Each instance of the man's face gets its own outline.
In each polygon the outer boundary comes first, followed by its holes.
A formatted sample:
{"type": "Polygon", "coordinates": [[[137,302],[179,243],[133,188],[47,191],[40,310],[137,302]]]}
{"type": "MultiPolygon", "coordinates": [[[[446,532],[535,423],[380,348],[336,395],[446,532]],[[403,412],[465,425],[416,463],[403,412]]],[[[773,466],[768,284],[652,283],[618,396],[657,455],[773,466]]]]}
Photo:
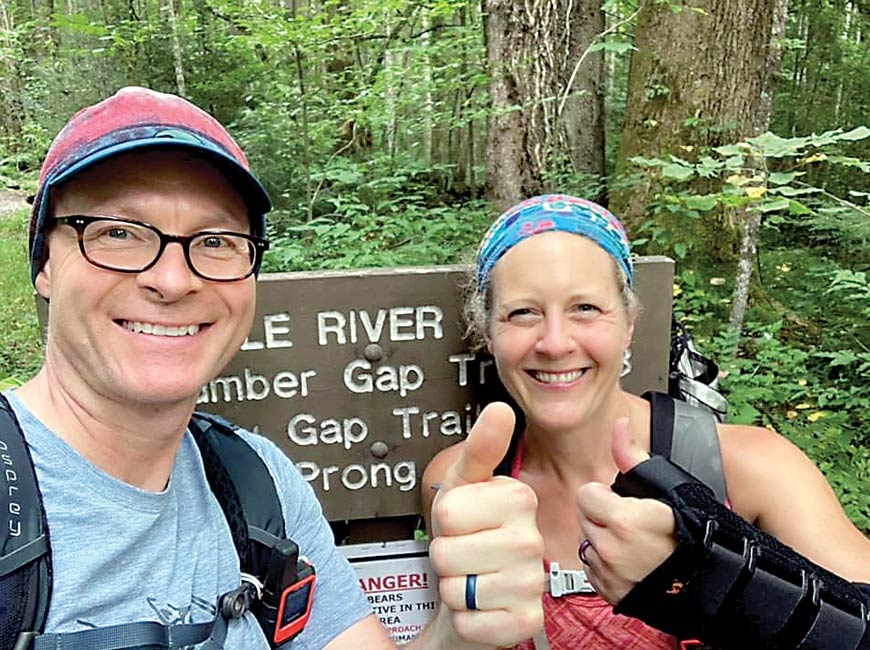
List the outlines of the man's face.
{"type": "MultiPolygon", "coordinates": [[[[197,277],[188,267],[181,245],[169,243],[154,266],[140,273],[122,273],[94,267],[80,253],[74,228],[58,224],[48,239],[49,257],[35,284],[39,293],[50,300],[46,367],[68,391],[91,391],[119,403],[157,406],[194,401],[202,385],[218,374],[237,351],[250,329],[254,313],[256,288],[254,277],[232,282],[213,282],[197,277]]],[[[188,235],[197,231],[218,229],[250,233],[247,206],[226,179],[211,163],[179,151],[151,151],[123,154],[77,176],[54,192],[53,216],[96,215],[119,217],[149,223],[167,234],[188,235]]]]}

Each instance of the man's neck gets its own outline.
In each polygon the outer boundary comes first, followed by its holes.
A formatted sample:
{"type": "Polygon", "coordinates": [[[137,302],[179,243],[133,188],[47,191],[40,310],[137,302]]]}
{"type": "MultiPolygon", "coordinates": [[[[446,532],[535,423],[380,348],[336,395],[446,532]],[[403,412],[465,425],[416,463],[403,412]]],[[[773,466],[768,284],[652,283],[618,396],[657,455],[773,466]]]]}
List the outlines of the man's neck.
{"type": "Polygon", "coordinates": [[[49,377],[50,372],[43,368],[35,377],[17,390],[16,394],[34,415],[51,430],[91,463],[118,479],[141,489],[158,492],[166,488],[185,429],[193,409],[193,400],[167,405],[133,405],[119,404],[87,390],[80,390],[49,377]]]}

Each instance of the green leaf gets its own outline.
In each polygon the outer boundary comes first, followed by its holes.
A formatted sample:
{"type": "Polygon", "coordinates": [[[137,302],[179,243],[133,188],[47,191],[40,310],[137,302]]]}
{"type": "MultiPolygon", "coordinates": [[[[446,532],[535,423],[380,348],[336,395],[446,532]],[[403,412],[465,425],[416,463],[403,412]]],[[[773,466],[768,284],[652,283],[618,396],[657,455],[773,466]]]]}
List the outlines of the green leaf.
{"type": "Polygon", "coordinates": [[[842,165],[848,167],[856,167],[862,171],[870,174],[870,161],[861,160],[857,158],[844,156],[830,156],[828,159],[829,163],[842,165]]]}
{"type": "Polygon", "coordinates": [[[848,366],[860,358],[852,351],[844,350],[846,351],[837,351],[832,354],[829,363],[830,367],[848,366]]]}
{"type": "Polygon", "coordinates": [[[709,156],[702,156],[696,165],[696,171],[698,175],[705,178],[709,178],[720,171],[723,167],[723,163],[709,156]]]}
{"type": "Polygon", "coordinates": [[[860,126],[840,135],[839,134],[839,139],[852,141],[864,139],[870,136],[870,128],[864,126],[860,126]]]}
{"type": "Polygon", "coordinates": [[[718,199],[716,195],[708,195],[700,196],[694,195],[686,198],[685,201],[687,207],[691,209],[698,210],[704,212],[711,210],[718,204],[718,199]]]}
{"type": "Polygon", "coordinates": [[[794,179],[803,174],[803,172],[774,172],[769,174],[768,181],[773,184],[780,185],[784,185],[792,182],[794,179]]]}
{"type": "Polygon", "coordinates": [[[725,161],[725,165],[726,169],[731,170],[741,170],[744,166],[744,159],[743,155],[737,155],[729,157],[725,161]]]}
{"type": "Polygon", "coordinates": [[[744,151],[739,146],[734,144],[726,145],[713,148],[715,152],[723,156],[733,156],[737,155],[742,156],[744,151]]]}
{"type": "Polygon", "coordinates": [[[634,156],[629,159],[630,162],[636,165],[646,167],[658,167],[663,165],[666,163],[662,160],[657,158],[648,158],[641,156],[634,156]]]}
{"type": "Polygon", "coordinates": [[[666,163],[662,165],[661,174],[663,178],[678,180],[685,180],[691,177],[694,173],[692,169],[676,163],[666,163]]]}
{"type": "Polygon", "coordinates": [[[767,132],[754,138],[749,139],[749,143],[763,151],[765,155],[776,158],[797,155],[806,144],[805,138],[783,138],[771,132],[767,132]]]}
{"type": "Polygon", "coordinates": [[[788,209],[790,206],[790,200],[785,198],[781,198],[770,201],[763,202],[759,207],[760,211],[765,213],[770,212],[774,212],[788,209]]]}
{"type": "Polygon", "coordinates": [[[768,192],[772,194],[778,194],[784,196],[798,196],[818,193],[822,191],[820,188],[813,187],[797,188],[785,185],[787,186],[775,187],[769,187],[768,192]]]}
{"type": "Polygon", "coordinates": [[[797,216],[811,214],[814,212],[798,201],[794,200],[789,200],[789,204],[788,208],[789,214],[797,216]]]}

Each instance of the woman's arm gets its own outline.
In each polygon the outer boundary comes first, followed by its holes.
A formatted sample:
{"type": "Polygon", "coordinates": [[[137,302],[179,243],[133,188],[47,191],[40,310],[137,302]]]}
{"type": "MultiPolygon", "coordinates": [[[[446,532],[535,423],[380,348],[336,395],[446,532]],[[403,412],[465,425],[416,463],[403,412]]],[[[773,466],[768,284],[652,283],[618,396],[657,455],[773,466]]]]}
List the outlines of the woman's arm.
{"type": "Polygon", "coordinates": [[[765,428],[731,425],[719,427],[724,470],[732,509],[743,518],[828,570],[847,579],[862,582],[870,582],[870,541],[849,520],[835,494],[820,471],[801,450],[782,436],[765,428]]]}
{"type": "Polygon", "coordinates": [[[611,490],[602,484],[588,484],[578,491],[581,529],[592,545],[585,550],[589,578],[603,597],[616,604],[615,611],[642,619],[651,625],[682,638],[697,638],[726,650],[748,647],[813,650],[870,650],[870,588],[850,582],[817,565],[744,520],[715,499],[711,490],[661,456],[645,461],[646,453],[632,445],[624,421],[614,431],[613,455],[621,473],[611,490]]]}

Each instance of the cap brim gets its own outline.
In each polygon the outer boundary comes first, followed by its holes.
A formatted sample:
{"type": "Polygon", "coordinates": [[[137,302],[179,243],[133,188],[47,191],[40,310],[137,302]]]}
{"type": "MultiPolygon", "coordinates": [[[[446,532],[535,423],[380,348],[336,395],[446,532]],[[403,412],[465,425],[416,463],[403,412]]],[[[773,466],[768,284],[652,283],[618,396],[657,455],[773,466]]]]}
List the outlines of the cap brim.
{"type": "MultiPolygon", "coordinates": [[[[60,173],[47,179],[41,191],[44,195],[52,187],[56,187],[86,169],[120,154],[144,149],[167,148],[187,149],[203,155],[216,164],[238,192],[248,207],[250,217],[262,217],[272,209],[272,204],[268,194],[256,176],[232,157],[216,147],[210,147],[203,143],[195,143],[191,141],[162,136],[135,140],[120,143],[98,150],[67,168],[60,173]]],[[[252,227],[259,231],[252,233],[258,236],[264,236],[264,224],[256,223],[252,218],[252,227]]]]}
{"type": "Polygon", "coordinates": [[[34,199],[34,207],[37,211],[35,223],[31,223],[32,231],[30,256],[31,270],[31,279],[34,284],[43,260],[45,223],[49,210],[48,195],[51,189],[60,185],[85,170],[122,153],[149,149],[172,148],[189,150],[203,156],[216,165],[237,191],[248,207],[252,235],[265,238],[265,216],[273,207],[267,192],[255,175],[243,166],[234,158],[218,148],[209,146],[204,142],[194,142],[165,136],[145,138],[120,143],[106,147],[94,152],[55,175],[48,176],[34,199]]]}

